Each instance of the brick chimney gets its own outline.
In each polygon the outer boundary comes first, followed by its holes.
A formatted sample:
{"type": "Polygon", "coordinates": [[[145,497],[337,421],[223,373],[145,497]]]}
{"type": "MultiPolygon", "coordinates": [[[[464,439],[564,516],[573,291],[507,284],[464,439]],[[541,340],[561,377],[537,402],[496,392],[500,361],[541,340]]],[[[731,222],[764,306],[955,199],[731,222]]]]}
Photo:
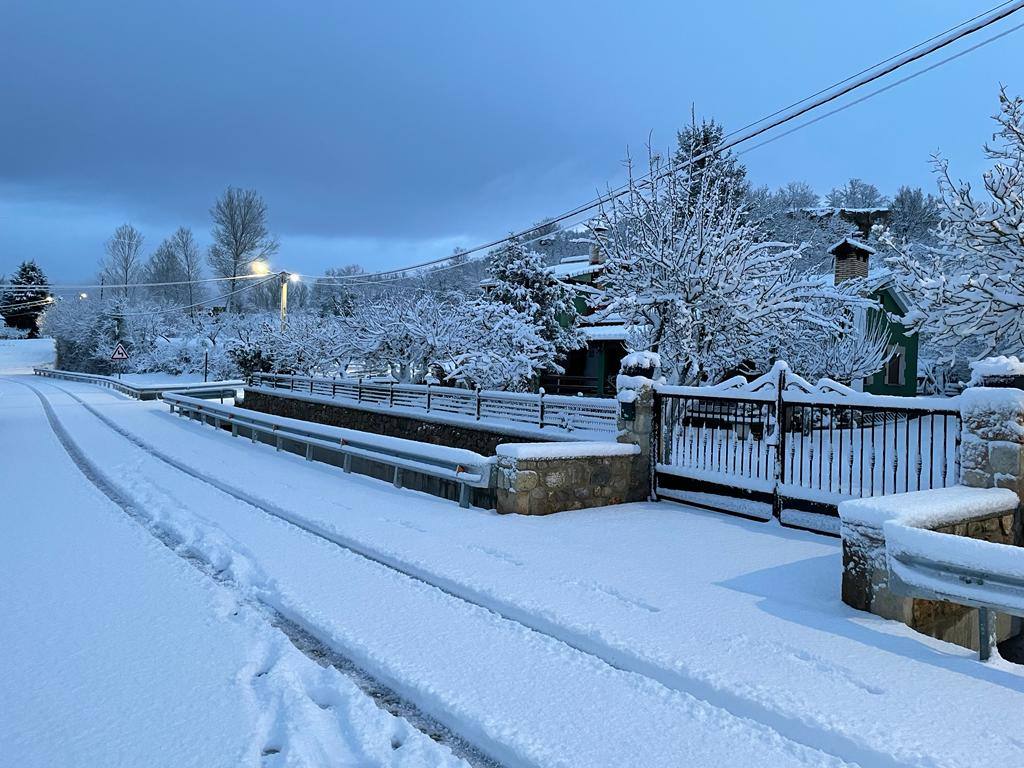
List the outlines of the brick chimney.
{"type": "Polygon", "coordinates": [[[832,245],[827,251],[834,256],[834,283],[837,285],[849,279],[867,278],[869,269],[869,257],[876,252],[874,248],[858,240],[848,237],[832,245]]]}

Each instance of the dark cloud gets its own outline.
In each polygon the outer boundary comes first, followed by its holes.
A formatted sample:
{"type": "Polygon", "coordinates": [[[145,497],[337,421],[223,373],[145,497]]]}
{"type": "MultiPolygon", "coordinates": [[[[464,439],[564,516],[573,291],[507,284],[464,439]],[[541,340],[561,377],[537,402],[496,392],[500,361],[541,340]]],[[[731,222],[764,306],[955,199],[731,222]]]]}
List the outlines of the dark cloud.
{"type": "MultiPolygon", "coordinates": [[[[0,272],[29,250],[65,275],[80,276],[84,253],[98,253],[104,232],[126,219],[148,226],[151,245],[180,222],[206,229],[208,205],[227,184],[256,187],[269,202],[273,228],[295,246],[295,258],[328,267],[335,253],[364,253],[366,266],[400,263],[405,252],[429,256],[458,239],[486,239],[570,206],[619,176],[626,145],[641,146],[651,128],[662,145],[688,116],[691,102],[728,125],[740,124],[983,9],[985,3],[865,2],[844,9],[818,4],[734,3],[727,16],[721,4],[659,3],[306,2],[44,3],[7,0],[0,11],[0,272]]],[[[808,180],[823,190],[855,174],[888,189],[902,182],[927,182],[927,155],[940,144],[953,154],[971,152],[988,133],[997,80],[1020,80],[1012,38],[926,78],[746,158],[754,181],[808,180]]]]}

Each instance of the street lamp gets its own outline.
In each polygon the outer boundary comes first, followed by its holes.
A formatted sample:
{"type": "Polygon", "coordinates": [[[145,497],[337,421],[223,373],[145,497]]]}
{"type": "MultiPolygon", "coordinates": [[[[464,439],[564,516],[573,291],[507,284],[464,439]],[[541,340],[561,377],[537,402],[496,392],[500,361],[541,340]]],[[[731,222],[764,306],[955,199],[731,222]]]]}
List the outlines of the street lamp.
{"type": "Polygon", "coordinates": [[[280,285],[280,329],[282,333],[286,329],[287,321],[287,291],[289,282],[297,282],[301,279],[301,275],[285,271],[281,271],[278,276],[280,285]]]}
{"type": "Polygon", "coordinates": [[[78,295],[80,300],[84,300],[88,298],[88,294],[86,292],[82,292],[78,295]]]}
{"type": "Polygon", "coordinates": [[[261,260],[252,261],[251,268],[252,273],[260,276],[269,275],[271,271],[268,262],[261,260]]]}

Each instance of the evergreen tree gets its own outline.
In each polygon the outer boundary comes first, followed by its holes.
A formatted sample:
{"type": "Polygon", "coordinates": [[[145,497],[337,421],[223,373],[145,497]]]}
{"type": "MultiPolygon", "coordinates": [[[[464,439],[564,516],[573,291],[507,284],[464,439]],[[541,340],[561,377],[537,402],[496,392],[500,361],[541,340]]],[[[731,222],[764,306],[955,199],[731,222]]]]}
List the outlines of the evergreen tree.
{"type": "MultiPolygon", "coordinates": [[[[578,328],[578,315],[574,302],[574,292],[570,287],[554,278],[548,270],[541,255],[534,251],[527,251],[517,239],[512,238],[495,252],[487,269],[492,284],[487,297],[489,301],[508,305],[531,321],[541,338],[551,343],[559,354],[582,347],[585,343],[578,328]]],[[[554,359],[545,364],[544,369],[555,371],[560,369],[554,359]]]]}
{"type": "Polygon", "coordinates": [[[694,117],[691,124],[678,132],[674,164],[691,163],[682,171],[687,175],[689,189],[688,200],[690,211],[702,194],[702,189],[714,178],[714,188],[725,195],[727,204],[740,203],[749,194],[749,184],[746,177],[746,168],[729,149],[723,152],[710,152],[724,140],[724,127],[713,120],[702,120],[698,126],[694,117]]]}
{"type": "Polygon", "coordinates": [[[0,302],[0,312],[3,316],[7,326],[27,330],[31,339],[38,335],[39,317],[52,301],[46,276],[33,259],[22,263],[3,290],[0,302]]]}

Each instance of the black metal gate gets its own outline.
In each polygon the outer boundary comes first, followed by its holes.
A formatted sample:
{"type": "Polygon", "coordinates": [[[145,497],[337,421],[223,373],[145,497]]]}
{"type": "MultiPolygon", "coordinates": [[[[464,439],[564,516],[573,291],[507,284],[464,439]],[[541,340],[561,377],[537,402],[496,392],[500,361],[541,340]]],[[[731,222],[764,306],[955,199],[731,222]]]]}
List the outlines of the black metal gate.
{"type": "Polygon", "coordinates": [[[783,524],[832,533],[838,532],[837,504],[845,499],[943,487],[957,483],[959,471],[960,417],[956,399],[873,396],[825,381],[813,386],[780,366],[750,384],[739,379],[717,387],[656,387],[655,396],[654,494],[660,497],[762,520],[777,517],[783,524]]]}

